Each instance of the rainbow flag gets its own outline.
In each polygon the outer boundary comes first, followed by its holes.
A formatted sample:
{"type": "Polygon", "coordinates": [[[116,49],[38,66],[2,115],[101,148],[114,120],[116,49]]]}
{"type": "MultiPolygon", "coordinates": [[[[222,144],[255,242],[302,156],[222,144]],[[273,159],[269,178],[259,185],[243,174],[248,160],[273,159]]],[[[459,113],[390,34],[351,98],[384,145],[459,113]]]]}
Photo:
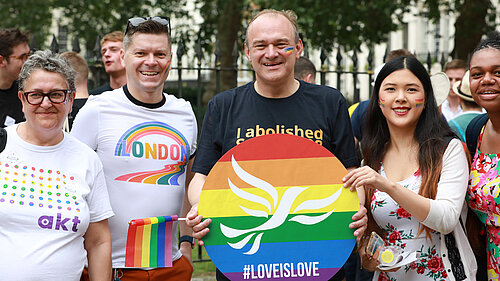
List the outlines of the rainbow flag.
{"type": "Polygon", "coordinates": [[[352,216],[359,208],[357,194],[343,187],[342,178],[347,172],[338,159],[322,146],[304,138],[288,135],[267,135],[246,140],[229,151],[213,167],[204,184],[199,203],[199,214],[206,218],[211,218],[210,232],[204,237],[205,249],[216,266],[231,280],[246,280],[250,279],[271,280],[284,280],[292,278],[299,280],[327,280],[341,268],[349,256],[355,244],[354,232],[347,227],[352,221],[352,216]],[[274,216],[279,216],[281,221],[273,224],[274,216]],[[331,198],[340,192],[340,196],[334,202],[331,198]],[[290,211],[277,212],[285,209],[290,211]]]}
{"type": "Polygon", "coordinates": [[[126,248],[125,267],[172,267],[172,222],[178,220],[178,216],[174,215],[172,216],[164,216],[140,219],[135,219],[129,222],[129,226],[128,230],[126,248]]]}

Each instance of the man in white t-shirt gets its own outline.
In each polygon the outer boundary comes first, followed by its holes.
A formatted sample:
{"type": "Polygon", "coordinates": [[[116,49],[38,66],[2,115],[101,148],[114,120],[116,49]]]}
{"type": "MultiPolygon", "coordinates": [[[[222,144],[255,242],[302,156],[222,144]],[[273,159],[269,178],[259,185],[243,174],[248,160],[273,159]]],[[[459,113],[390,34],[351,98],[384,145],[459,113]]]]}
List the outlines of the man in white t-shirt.
{"type": "Polygon", "coordinates": [[[116,215],[109,221],[112,240],[113,275],[123,281],[132,280],[190,280],[192,272],[191,257],[192,238],[187,238],[183,235],[191,233],[184,223],[180,223],[181,243],[179,250],[177,238],[177,221],[172,229],[172,254],[173,266],[169,268],[125,268],[125,262],[128,222],[133,219],[173,215],[184,216],[190,208],[189,204],[184,205],[187,183],[191,178],[191,166],[196,147],[197,131],[196,119],[190,104],[182,99],[163,93],[163,86],[168,74],[172,57],[170,35],[170,19],[162,17],[142,18],[129,19],[123,43],[124,48],[120,54],[126,65],[127,84],[120,88],[95,96],[91,96],[76,118],[72,130],[72,134],[95,150],[103,163],[105,176],[111,203],[116,215]]]}

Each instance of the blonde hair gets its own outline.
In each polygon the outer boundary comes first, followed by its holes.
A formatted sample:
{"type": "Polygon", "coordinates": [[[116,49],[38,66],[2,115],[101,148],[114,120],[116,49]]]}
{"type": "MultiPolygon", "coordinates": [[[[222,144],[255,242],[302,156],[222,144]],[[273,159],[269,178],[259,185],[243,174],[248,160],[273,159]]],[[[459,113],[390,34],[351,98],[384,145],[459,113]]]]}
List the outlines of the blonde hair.
{"type": "Polygon", "coordinates": [[[100,43],[102,47],[102,45],[107,41],[118,42],[123,42],[124,35],[123,32],[119,31],[114,31],[112,32],[107,34],[102,38],[100,43]]]}

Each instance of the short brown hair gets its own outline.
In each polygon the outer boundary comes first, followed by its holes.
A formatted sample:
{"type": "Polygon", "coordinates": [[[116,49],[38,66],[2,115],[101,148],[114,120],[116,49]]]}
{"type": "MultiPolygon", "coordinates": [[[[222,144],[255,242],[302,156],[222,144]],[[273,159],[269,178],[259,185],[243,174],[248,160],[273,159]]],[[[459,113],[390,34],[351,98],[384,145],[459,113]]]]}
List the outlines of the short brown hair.
{"type": "Polygon", "coordinates": [[[312,81],[314,81],[316,76],[316,69],[314,65],[308,58],[301,56],[295,62],[294,71],[294,75],[296,79],[304,80],[307,75],[310,74],[312,75],[312,81]]]}
{"type": "Polygon", "coordinates": [[[164,25],[154,20],[149,19],[141,23],[137,26],[129,26],[127,33],[124,37],[123,42],[123,47],[125,51],[131,44],[132,38],[135,33],[154,34],[163,34],[167,35],[168,39],[168,43],[171,48],[171,39],[169,31],[170,26],[164,25]]]}
{"type": "Polygon", "coordinates": [[[453,60],[445,64],[443,72],[446,72],[447,70],[454,69],[466,69],[467,67],[466,63],[464,60],[460,59],[453,59],[453,60]]]}
{"type": "Polygon", "coordinates": [[[249,21],[246,32],[245,41],[245,43],[249,48],[247,39],[248,37],[248,31],[252,23],[259,17],[266,14],[280,15],[286,18],[291,24],[293,29],[295,42],[296,44],[300,39],[299,35],[297,21],[297,15],[291,10],[283,10],[279,11],[274,9],[264,9],[258,13],[249,21]]]}
{"type": "Polygon", "coordinates": [[[123,32],[119,31],[114,31],[112,32],[107,34],[101,39],[101,43],[100,41],[101,47],[106,41],[119,42],[123,42],[124,36],[123,32]]]}
{"type": "Polygon", "coordinates": [[[68,51],[61,54],[61,57],[65,59],[76,72],[76,84],[84,83],[86,84],[88,79],[88,75],[89,69],[87,64],[85,60],[82,56],[77,53],[73,51],[68,51]]]}
{"type": "Polygon", "coordinates": [[[387,55],[385,59],[385,63],[386,63],[391,60],[398,57],[402,56],[406,56],[415,57],[411,52],[405,49],[396,49],[391,51],[387,54],[387,55]]]}
{"type": "Polygon", "coordinates": [[[9,61],[9,57],[13,52],[13,48],[23,43],[28,44],[29,40],[29,32],[22,32],[16,28],[8,28],[6,29],[0,29],[0,55],[9,61]]]}

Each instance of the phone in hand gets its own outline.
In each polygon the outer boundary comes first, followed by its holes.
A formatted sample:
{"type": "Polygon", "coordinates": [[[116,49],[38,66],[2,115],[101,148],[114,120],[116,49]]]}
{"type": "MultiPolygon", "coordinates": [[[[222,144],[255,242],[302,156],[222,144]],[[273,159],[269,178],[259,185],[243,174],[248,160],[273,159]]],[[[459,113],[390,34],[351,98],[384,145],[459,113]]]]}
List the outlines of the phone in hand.
{"type": "Polygon", "coordinates": [[[366,247],[366,253],[371,256],[373,256],[379,246],[384,246],[384,242],[382,238],[375,232],[372,232],[369,239],[368,243],[366,247]]]}

